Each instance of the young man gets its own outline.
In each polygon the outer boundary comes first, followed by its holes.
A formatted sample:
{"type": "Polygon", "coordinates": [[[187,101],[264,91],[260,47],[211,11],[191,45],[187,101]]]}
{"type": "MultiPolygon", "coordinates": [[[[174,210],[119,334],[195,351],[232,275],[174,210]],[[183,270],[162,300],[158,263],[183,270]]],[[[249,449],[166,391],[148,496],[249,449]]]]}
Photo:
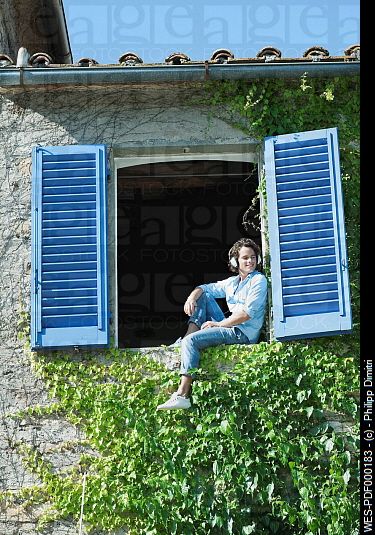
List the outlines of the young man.
{"type": "Polygon", "coordinates": [[[255,269],[261,261],[259,247],[251,239],[243,238],[236,242],[229,251],[229,269],[239,274],[217,282],[201,285],[194,289],[187,299],[184,305],[184,312],[190,316],[188,322],[188,329],[181,341],[181,381],[178,389],[167,402],[158,406],[157,410],[168,409],[187,409],[191,407],[190,396],[193,375],[188,371],[194,368],[198,368],[201,349],[222,344],[252,344],[257,342],[263,324],[267,299],[267,281],[265,276],[255,269]],[[231,314],[227,319],[215,299],[225,297],[231,314]]]}

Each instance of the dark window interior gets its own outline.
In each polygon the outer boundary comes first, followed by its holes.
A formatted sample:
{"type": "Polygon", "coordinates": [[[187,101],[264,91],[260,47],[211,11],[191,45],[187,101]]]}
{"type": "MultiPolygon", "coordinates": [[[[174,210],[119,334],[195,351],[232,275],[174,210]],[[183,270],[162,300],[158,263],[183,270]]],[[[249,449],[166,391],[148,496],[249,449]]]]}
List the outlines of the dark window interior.
{"type": "MultiPolygon", "coordinates": [[[[256,205],[249,209],[258,185],[257,169],[254,164],[230,161],[184,161],[141,165],[119,169],[118,174],[118,296],[119,347],[148,347],[171,343],[185,332],[187,317],[183,311],[183,305],[190,292],[199,284],[221,280],[231,275],[227,266],[227,255],[230,247],[238,238],[250,236],[260,245],[259,210],[256,205]],[[246,220],[245,228],[243,224],[244,215],[246,220]]],[[[222,307],[226,312],[225,300],[219,300],[222,307]]]]}

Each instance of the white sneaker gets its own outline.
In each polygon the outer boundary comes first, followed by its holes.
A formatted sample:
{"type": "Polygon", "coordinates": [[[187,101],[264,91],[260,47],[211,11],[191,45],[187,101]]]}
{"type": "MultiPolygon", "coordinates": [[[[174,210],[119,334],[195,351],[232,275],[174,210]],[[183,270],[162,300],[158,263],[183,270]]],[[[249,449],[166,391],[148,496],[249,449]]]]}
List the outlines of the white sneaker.
{"type": "Polygon", "coordinates": [[[161,410],[182,409],[188,409],[192,406],[191,405],[190,399],[179,395],[175,392],[176,393],[173,393],[169,400],[163,404],[161,404],[157,406],[157,410],[161,410]]]}
{"type": "Polygon", "coordinates": [[[169,345],[168,347],[172,347],[171,348],[175,347],[179,347],[181,346],[182,338],[183,337],[179,337],[174,343],[169,345]]]}

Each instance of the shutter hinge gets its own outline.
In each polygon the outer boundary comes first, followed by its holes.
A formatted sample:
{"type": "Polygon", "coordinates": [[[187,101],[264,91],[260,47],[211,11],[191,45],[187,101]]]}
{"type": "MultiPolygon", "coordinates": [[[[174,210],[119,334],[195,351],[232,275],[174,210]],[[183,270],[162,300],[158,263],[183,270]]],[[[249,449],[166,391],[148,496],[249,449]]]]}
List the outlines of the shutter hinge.
{"type": "Polygon", "coordinates": [[[347,268],[347,263],[346,259],[343,259],[341,262],[341,264],[344,272],[347,268]]]}
{"type": "Polygon", "coordinates": [[[108,156],[107,158],[106,165],[107,181],[110,181],[111,179],[111,165],[110,154],[108,151],[108,156]]]}
{"type": "Polygon", "coordinates": [[[37,294],[39,293],[39,289],[41,286],[41,282],[39,280],[39,273],[37,268],[35,272],[34,284],[35,294],[37,294]]]}

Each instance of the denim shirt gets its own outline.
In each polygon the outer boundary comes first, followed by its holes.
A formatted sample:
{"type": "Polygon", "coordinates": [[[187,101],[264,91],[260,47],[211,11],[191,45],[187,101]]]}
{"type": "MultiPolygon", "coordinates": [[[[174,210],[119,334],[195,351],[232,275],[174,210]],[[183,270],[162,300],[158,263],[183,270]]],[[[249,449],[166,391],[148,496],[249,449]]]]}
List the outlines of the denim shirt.
{"type": "Polygon", "coordinates": [[[246,335],[251,343],[256,343],[258,339],[263,324],[267,300],[267,279],[263,274],[256,270],[251,273],[241,282],[239,275],[230,277],[226,279],[212,283],[198,285],[202,290],[208,293],[215,298],[221,298],[225,297],[229,309],[231,313],[244,310],[249,316],[249,319],[236,326],[246,335]]]}

